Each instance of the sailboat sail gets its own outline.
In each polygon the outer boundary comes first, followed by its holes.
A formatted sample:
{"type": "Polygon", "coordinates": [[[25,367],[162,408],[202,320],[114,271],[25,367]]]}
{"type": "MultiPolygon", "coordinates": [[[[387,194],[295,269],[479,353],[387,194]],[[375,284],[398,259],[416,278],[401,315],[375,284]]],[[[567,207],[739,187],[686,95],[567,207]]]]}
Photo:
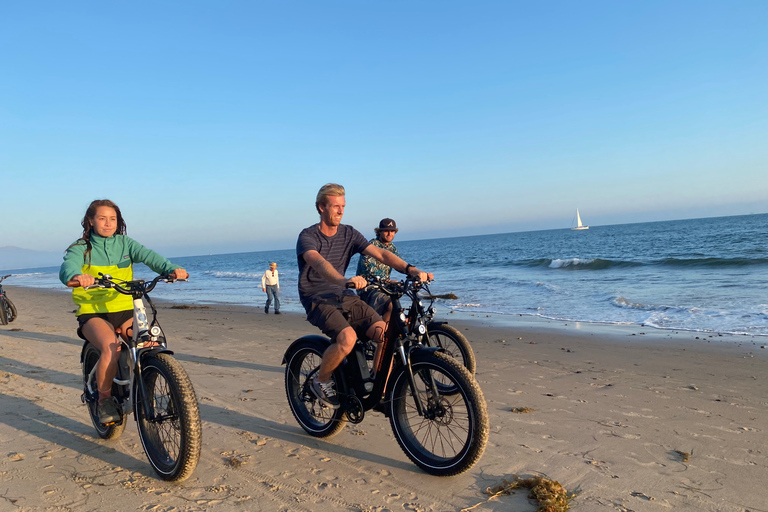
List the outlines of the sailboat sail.
{"type": "Polygon", "coordinates": [[[582,230],[589,229],[589,226],[587,226],[583,225],[579,212],[578,208],[577,207],[576,214],[577,223],[576,227],[570,228],[573,230],[582,230]]]}

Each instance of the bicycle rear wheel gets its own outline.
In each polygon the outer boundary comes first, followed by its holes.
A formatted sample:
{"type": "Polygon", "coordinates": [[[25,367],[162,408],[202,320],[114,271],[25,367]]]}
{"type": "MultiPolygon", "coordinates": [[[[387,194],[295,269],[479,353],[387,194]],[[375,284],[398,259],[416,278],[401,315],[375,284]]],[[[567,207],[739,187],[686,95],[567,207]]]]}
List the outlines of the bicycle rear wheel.
{"type": "Polygon", "coordinates": [[[309,387],[309,380],[315,373],[320,364],[325,346],[308,343],[299,347],[287,357],[287,363],[285,373],[285,384],[287,397],[292,413],[302,428],[311,435],[317,437],[329,437],[334,435],[344,428],[346,421],[342,409],[333,409],[325,406],[316,398],[309,387]]]}
{"type": "Polygon", "coordinates": [[[15,306],[11,300],[6,296],[4,297],[7,305],[8,313],[8,321],[9,323],[16,319],[17,317],[17,311],[15,306]]]}
{"type": "Polygon", "coordinates": [[[465,368],[452,358],[442,353],[415,355],[411,363],[418,399],[424,407],[424,415],[419,415],[406,370],[402,368],[392,377],[390,411],[390,422],[397,441],[407,456],[418,466],[430,474],[441,476],[449,476],[461,473],[472,467],[481,456],[487,443],[489,428],[487,409],[482,392],[474,379],[465,368]],[[446,395],[439,390],[444,386],[450,387],[452,392],[446,395]]]}
{"type": "Polygon", "coordinates": [[[138,423],[139,435],[146,454],[151,464],[160,477],[165,480],[180,481],[189,477],[194,470],[199,459],[202,441],[202,428],[197,401],[192,384],[182,366],[170,354],[158,353],[144,358],[142,362],[142,375],[147,395],[139,396],[141,386],[136,385],[137,399],[134,408],[138,423]],[[152,417],[146,415],[143,401],[147,401],[152,417]]]}
{"type": "MultiPolygon", "coordinates": [[[[104,439],[114,439],[120,436],[124,430],[126,421],[124,414],[120,422],[107,425],[102,424],[99,420],[97,409],[99,396],[95,376],[95,370],[99,360],[100,354],[99,350],[89,342],[84,349],[82,367],[84,390],[83,397],[87,406],[92,423],[99,436],[104,439]]],[[[113,382],[112,391],[114,397],[117,391],[116,386],[113,382]]]]}

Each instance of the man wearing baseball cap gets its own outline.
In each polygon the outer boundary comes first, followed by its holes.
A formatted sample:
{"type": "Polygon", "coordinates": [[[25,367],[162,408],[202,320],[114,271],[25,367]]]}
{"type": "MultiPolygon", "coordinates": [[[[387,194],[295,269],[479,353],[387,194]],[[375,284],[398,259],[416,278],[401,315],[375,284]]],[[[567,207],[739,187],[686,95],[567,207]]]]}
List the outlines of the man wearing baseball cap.
{"type": "MultiPolygon", "coordinates": [[[[399,257],[399,252],[393,241],[394,237],[398,230],[396,223],[392,218],[384,218],[379,222],[379,227],[375,229],[376,238],[369,240],[372,245],[391,252],[399,257]]],[[[384,280],[390,280],[391,267],[368,255],[361,255],[358,264],[356,274],[365,278],[379,277],[384,280]]],[[[359,290],[361,298],[379,314],[385,322],[389,322],[392,309],[391,301],[387,295],[377,290],[359,290]]]]}

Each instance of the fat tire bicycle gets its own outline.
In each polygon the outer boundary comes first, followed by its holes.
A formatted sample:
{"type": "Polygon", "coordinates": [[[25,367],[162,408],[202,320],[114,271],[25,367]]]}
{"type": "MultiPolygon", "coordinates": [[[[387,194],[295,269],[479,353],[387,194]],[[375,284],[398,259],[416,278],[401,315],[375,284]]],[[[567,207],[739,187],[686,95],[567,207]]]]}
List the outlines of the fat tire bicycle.
{"type": "Polygon", "coordinates": [[[12,275],[6,275],[1,277],[0,278],[0,324],[6,325],[16,319],[17,315],[17,310],[14,304],[8,297],[2,286],[1,282],[12,275]]]}
{"type": "Polygon", "coordinates": [[[120,421],[109,424],[101,424],[97,410],[99,396],[95,375],[100,353],[94,345],[87,341],[83,345],[81,356],[84,389],[81,399],[87,406],[91,420],[99,436],[104,439],[116,439],[124,430],[128,414],[134,412],[141,443],[150,463],[162,480],[180,481],[189,477],[199,461],[202,442],[202,427],[197,400],[192,384],[186,372],[167,347],[165,335],[157,320],[157,311],[148,295],[159,281],[172,282],[177,280],[167,275],[160,275],[148,282],[138,280],[123,282],[102,273],[93,287],[109,288],[133,297],[134,306],[132,336],[127,342],[122,339],[117,372],[112,384],[112,396],[121,415],[120,421]],[[144,299],[149,306],[152,314],[151,322],[147,317],[144,299]]]}
{"type": "Polygon", "coordinates": [[[311,389],[311,381],[318,370],[324,351],[332,343],[329,338],[319,335],[306,335],[294,341],[284,354],[286,395],[293,415],[304,430],[314,437],[329,437],[342,430],[346,422],[361,423],[367,410],[375,409],[388,417],[396,440],[406,455],[418,466],[428,473],[439,476],[452,476],[468,470],[480,459],[488,440],[489,424],[486,403],[481,389],[467,369],[437,346],[427,346],[423,343],[426,327],[420,319],[410,326],[400,303],[400,297],[411,292],[417,292],[424,284],[409,277],[405,281],[384,283],[378,280],[369,280],[369,284],[391,296],[393,310],[384,342],[382,360],[373,377],[365,354],[367,339],[358,339],[353,350],[332,374],[341,406],[336,409],[327,407],[317,399],[311,389]]]}

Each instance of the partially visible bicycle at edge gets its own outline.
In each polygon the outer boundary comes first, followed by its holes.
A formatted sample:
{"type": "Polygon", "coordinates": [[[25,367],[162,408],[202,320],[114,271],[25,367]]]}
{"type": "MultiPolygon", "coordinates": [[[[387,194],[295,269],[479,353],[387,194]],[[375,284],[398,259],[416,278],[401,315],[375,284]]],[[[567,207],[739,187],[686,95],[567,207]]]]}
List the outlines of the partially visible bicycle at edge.
{"type": "MultiPolygon", "coordinates": [[[[159,281],[172,282],[176,280],[166,275],[161,275],[148,282],[137,280],[123,282],[103,273],[92,287],[110,288],[132,297],[134,306],[132,336],[127,342],[122,340],[117,372],[112,385],[112,394],[121,415],[120,421],[109,424],[100,423],[97,410],[99,396],[96,381],[96,368],[100,355],[98,349],[88,341],[84,343],[81,354],[84,389],[81,399],[87,406],[93,424],[100,438],[113,439],[121,435],[125,427],[128,414],[134,413],[142,445],[152,467],[163,480],[180,481],[191,475],[199,459],[202,442],[202,428],[196,396],[188,375],[167,347],[165,335],[157,320],[157,312],[148,295],[159,281]],[[145,299],[151,311],[151,320],[147,316],[145,299]]],[[[69,286],[78,285],[77,281],[70,281],[69,286]]]]}
{"type": "MultiPolygon", "coordinates": [[[[411,305],[403,310],[406,316],[405,322],[410,330],[416,332],[418,324],[424,325],[426,330],[421,336],[421,343],[427,346],[439,347],[446,354],[454,358],[472,374],[476,372],[476,359],[472,348],[466,337],[457,329],[444,321],[435,320],[436,310],[434,303],[436,298],[429,290],[429,283],[422,282],[418,288],[411,287],[405,290],[405,295],[411,299],[411,305]],[[425,305],[427,299],[429,304],[425,305]]],[[[372,366],[376,347],[375,342],[369,340],[366,344],[366,356],[372,366]]]]}
{"type": "Polygon", "coordinates": [[[389,295],[394,307],[385,338],[380,366],[373,374],[366,358],[366,340],[358,339],[353,350],[332,374],[340,404],[338,410],[325,406],[313,395],[310,382],[318,370],[324,352],[332,341],[323,335],[308,335],[295,340],[284,355],[286,395],[293,415],[304,430],[314,437],[329,437],[339,432],[347,421],[357,424],[363,421],[366,411],[374,409],[388,417],[397,442],[408,457],[418,466],[428,473],[439,476],[452,476],[468,470],[479,460],[487,444],[489,425],[486,403],[482,391],[470,372],[440,347],[423,344],[426,327],[426,317],[419,317],[410,323],[400,303],[401,296],[417,293],[425,284],[408,278],[399,282],[384,282],[369,279],[369,285],[389,295]]]}
{"type": "Polygon", "coordinates": [[[2,281],[11,276],[12,275],[7,275],[0,277],[0,324],[6,325],[14,320],[17,316],[17,311],[15,306],[11,300],[8,297],[2,286],[2,281]]]}

